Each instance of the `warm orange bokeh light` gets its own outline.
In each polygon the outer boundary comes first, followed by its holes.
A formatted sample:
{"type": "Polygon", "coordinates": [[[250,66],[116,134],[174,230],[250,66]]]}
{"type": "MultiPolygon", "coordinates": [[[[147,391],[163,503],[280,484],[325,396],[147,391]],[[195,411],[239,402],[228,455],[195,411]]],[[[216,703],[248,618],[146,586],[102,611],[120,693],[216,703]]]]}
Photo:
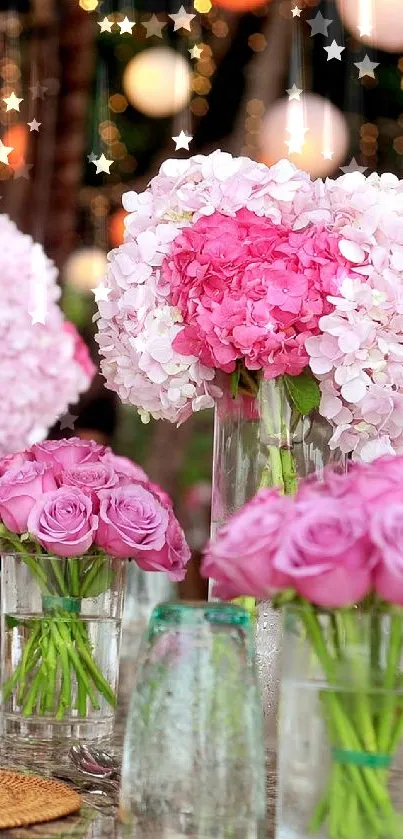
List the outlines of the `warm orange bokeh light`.
{"type": "Polygon", "coordinates": [[[29,130],[23,123],[16,123],[9,128],[5,133],[2,139],[5,146],[13,148],[13,151],[9,154],[8,159],[10,165],[20,164],[21,160],[25,161],[28,148],[29,138],[29,130]]]}
{"type": "Polygon", "coordinates": [[[108,227],[110,245],[113,247],[118,247],[124,241],[124,221],[128,213],[123,209],[119,209],[110,217],[108,227]]]}
{"type": "Polygon", "coordinates": [[[268,0],[213,0],[213,5],[222,8],[235,12],[239,12],[241,13],[255,10],[264,6],[270,1],[268,0]]]}

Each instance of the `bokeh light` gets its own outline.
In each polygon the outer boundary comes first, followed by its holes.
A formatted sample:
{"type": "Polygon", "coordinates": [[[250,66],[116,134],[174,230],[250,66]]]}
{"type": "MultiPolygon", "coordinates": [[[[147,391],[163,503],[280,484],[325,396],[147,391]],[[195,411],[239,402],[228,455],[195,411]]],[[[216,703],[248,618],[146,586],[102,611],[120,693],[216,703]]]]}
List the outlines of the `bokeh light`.
{"type": "Polygon", "coordinates": [[[191,71],[188,63],[182,55],[167,47],[154,47],[145,50],[131,60],[125,69],[123,79],[123,87],[128,100],[135,108],[148,116],[156,118],[168,116],[179,112],[188,104],[191,93],[191,71]]]}
{"type": "Polygon", "coordinates": [[[318,178],[332,173],[344,160],[348,146],[348,127],[344,116],[331,102],[315,94],[308,93],[302,96],[300,101],[290,101],[286,98],[278,100],[269,110],[263,121],[260,140],[261,160],[270,166],[282,158],[288,158],[298,167],[318,178]],[[290,149],[286,145],[290,142],[290,149]]]}
{"type": "Polygon", "coordinates": [[[25,161],[29,142],[29,131],[26,125],[20,123],[16,123],[8,128],[2,139],[5,146],[13,148],[13,151],[8,155],[9,165],[15,165],[21,162],[21,160],[25,161]]]}
{"type": "Polygon", "coordinates": [[[111,247],[118,247],[123,241],[125,228],[124,223],[127,213],[124,209],[119,209],[111,215],[109,219],[108,228],[109,240],[111,247]]]}
{"type": "Polygon", "coordinates": [[[218,7],[233,11],[242,13],[256,9],[263,6],[267,5],[267,1],[263,0],[213,0],[213,4],[218,7]]]}
{"type": "Polygon", "coordinates": [[[105,276],[107,267],[107,260],[106,253],[100,248],[90,247],[77,250],[71,254],[66,263],[64,269],[64,278],[66,285],[77,291],[81,292],[89,293],[91,289],[96,287],[105,276]]]}
{"type": "Polygon", "coordinates": [[[403,25],[402,0],[336,0],[337,7],[344,24],[359,41],[379,48],[388,52],[397,52],[403,49],[403,25]]]}

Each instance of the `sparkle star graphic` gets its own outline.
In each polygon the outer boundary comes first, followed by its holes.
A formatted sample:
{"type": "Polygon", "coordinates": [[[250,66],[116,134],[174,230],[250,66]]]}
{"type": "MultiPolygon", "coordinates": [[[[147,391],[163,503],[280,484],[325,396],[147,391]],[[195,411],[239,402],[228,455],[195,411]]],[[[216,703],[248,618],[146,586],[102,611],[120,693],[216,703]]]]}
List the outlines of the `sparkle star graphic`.
{"type": "Polygon", "coordinates": [[[302,9],[301,9],[297,6],[295,6],[292,10],[292,17],[294,18],[298,17],[298,19],[301,15],[302,9]]]}
{"type": "Polygon", "coordinates": [[[354,62],[354,66],[358,67],[359,73],[359,79],[360,79],[366,76],[375,79],[374,69],[379,66],[379,62],[374,62],[370,60],[370,59],[367,53],[364,58],[361,62],[354,62]]]}
{"type": "Polygon", "coordinates": [[[87,156],[88,161],[96,166],[97,158],[93,151],[87,156]]]}
{"type": "Polygon", "coordinates": [[[345,47],[339,46],[335,40],[333,40],[330,46],[324,47],[324,50],[328,53],[327,61],[334,59],[341,60],[341,53],[344,51],[345,47]]]}
{"type": "Polygon", "coordinates": [[[29,172],[33,168],[33,164],[27,164],[22,160],[17,164],[12,167],[14,171],[14,179],[18,179],[23,178],[29,181],[30,177],[29,172]]]}
{"type": "Polygon", "coordinates": [[[96,174],[101,174],[99,173],[103,172],[107,174],[110,174],[110,167],[114,161],[112,160],[108,160],[102,152],[100,157],[94,161],[96,168],[96,174]]]}
{"type": "Polygon", "coordinates": [[[192,136],[188,135],[182,130],[181,130],[179,135],[175,137],[172,137],[172,139],[175,143],[175,150],[185,149],[189,151],[189,145],[193,138],[192,136]]]}
{"type": "Polygon", "coordinates": [[[289,154],[301,154],[305,141],[305,134],[307,133],[308,129],[301,128],[294,132],[287,132],[294,135],[284,142],[288,149],[289,154]]]}
{"type": "Polygon", "coordinates": [[[20,109],[19,107],[21,102],[23,101],[23,98],[18,98],[14,92],[12,92],[9,97],[2,98],[7,105],[6,112],[13,110],[19,111],[20,109]]]}
{"type": "Polygon", "coordinates": [[[114,21],[109,20],[109,18],[105,16],[103,20],[98,20],[98,24],[100,27],[100,33],[104,33],[106,32],[111,33],[112,28],[114,24],[114,21]]]}
{"type": "Polygon", "coordinates": [[[0,162],[9,165],[8,156],[14,149],[14,147],[6,147],[3,143],[1,139],[0,142],[0,162]]]}
{"type": "Polygon", "coordinates": [[[109,294],[111,293],[111,289],[107,287],[101,283],[96,288],[90,289],[94,293],[95,302],[99,303],[101,301],[108,301],[109,294]]]}
{"type": "Polygon", "coordinates": [[[191,21],[197,16],[194,14],[187,13],[183,5],[182,5],[177,13],[172,14],[168,15],[174,23],[174,31],[177,31],[181,29],[184,29],[190,32],[191,30],[191,21]]]}
{"type": "Polygon", "coordinates": [[[42,85],[38,82],[36,82],[36,83],[28,89],[31,91],[32,97],[34,99],[43,99],[45,98],[45,94],[48,90],[47,86],[42,85]]]}
{"type": "Polygon", "coordinates": [[[370,37],[372,34],[372,27],[368,23],[366,24],[358,25],[357,28],[358,29],[360,34],[360,38],[365,37],[365,36],[370,37]]]}
{"type": "Polygon", "coordinates": [[[62,431],[66,429],[74,430],[75,423],[78,418],[78,415],[74,415],[68,412],[63,416],[61,417],[60,422],[60,430],[62,431]]]}
{"type": "Polygon", "coordinates": [[[38,324],[45,325],[46,317],[46,310],[38,306],[38,308],[29,312],[31,319],[33,325],[38,324]]]}
{"type": "Polygon", "coordinates": [[[162,29],[168,24],[162,21],[154,14],[148,19],[142,22],[142,26],[147,30],[146,39],[154,36],[159,38],[163,38],[162,29]]]}
{"type": "Polygon", "coordinates": [[[132,30],[135,25],[135,21],[129,21],[128,17],[126,15],[123,21],[118,22],[118,26],[120,29],[120,34],[132,34],[132,30]]]}
{"type": "Polygon", "coordinates": [[[32,121],[27,123],[30,129],[30,132],[34,131],[39,132],[39,127],[43,124],[39,122],[34,118],[32,121]]]}
{"type": "Polygon", "coordinates": [[[321,154],[325,160],[332,160],[334,155],[334,152],[330,151],[323,151],[321,154]]]}
{"type": "Polygon", "coordinates": [[[192,59],[194,59],[198,60],[201,58],[203,50],[202,47],[198,46],[199,45],[194,45],[193,47],[188,50],[192,59]]]}
{"type": "Polygon", "coordinates": [[[333,23],[333,20],[324,18],[321,12],[318,12],[314,18],[306,21],[311,28],[311,37],[320,34],[328,37],[328,30],[329,26],[333,23]]]}
{"type": "Polygon", "coordinates": [[[344,174],[348,174],[358,172],[364,175],[367,170],[367,167],[359,166],[354,156],[350,162],[347,166],[339,167],[344,174]]]}
{"type": "Polygon", "coordinates": [[[291,88],[286,90],[286,92],[288,95],[289,101],[294,101],[292,100],[300,101],[301,93],[302,95],[303,90],[298,88],[295,83],[294,83],[292,87],[291,88]]]}

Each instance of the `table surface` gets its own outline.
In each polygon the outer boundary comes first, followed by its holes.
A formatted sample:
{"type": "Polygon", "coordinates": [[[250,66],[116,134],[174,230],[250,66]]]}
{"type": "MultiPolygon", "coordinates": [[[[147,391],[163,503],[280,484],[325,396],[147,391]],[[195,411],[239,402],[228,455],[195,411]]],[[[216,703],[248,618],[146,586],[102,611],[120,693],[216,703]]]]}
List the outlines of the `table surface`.
{"type": "MultiPolygon", "coordinates": [[[[9,839],[121,839],[116,806],[104,802],[102,797],[89,793],[82,796],[83,804],[79,814],[58,821],[26,828],[18,828],[0,832],[0,836],[9,839]],[[90,805],[96,803],[96,807],[90,805]]],[[[118,709],[116,726],[115,753],[120,755],[123,739],[126,711],[133,678],[133,663],[123,658],[121,666],[119,708],[118,709]]],[[[41,775],[51,776],[54,766],[48,766],[43,762],[7,751],[5,745],[0,743],[0,767],[4,768],[29,771],[41,775]]],[[[272,838],[274,831],[275,767],[274,754],[269,757],[268,788],[268,839],[272,838]]]]}

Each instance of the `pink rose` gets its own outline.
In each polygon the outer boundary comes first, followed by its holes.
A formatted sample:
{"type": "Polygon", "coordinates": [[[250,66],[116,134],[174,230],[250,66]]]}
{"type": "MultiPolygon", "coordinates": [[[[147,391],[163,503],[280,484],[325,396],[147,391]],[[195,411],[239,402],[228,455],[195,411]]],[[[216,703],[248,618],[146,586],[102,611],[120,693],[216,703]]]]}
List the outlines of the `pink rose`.
{"type": "Polygon", "coordinates": [[[25,463],[34,459],[28,450],[23,452],[14,454],[10,454],[5,456],[0,459],[0,477],[7,471],[12,468],[19,468],[25,463]]]}
{"type": "Polygon", "coordinates": [[[325,608],[344,607],[361,601],[371,590],[372,584],[373,552],[367,536],[367,514],[363,506],[345,504],[345,500],[318,496],[310,500],[295,503],[293,520],[284,528],[282,542],[274,561],[275,567],[283,573],[289,575],[298,593],[310,602],[325,608]]]}
{"type": "Polygon", "coordinates": [[[375,588],[378,595],[387,602],[403,605],[403,557],[402,553],[403,537],[403,498],[401,493],[400,498],[374,510],[370,523],[370,535],[376,547],[376,555],[378,563],[375,569],[375,588]]]}
{"type": "Polygon", "coordinates": [[[46,464],[27,461],[19,467],[12,468],[5,472],[0,479],[0,517],[5,526],[14,533],[24,533],[27,529],[27,523],[29,515],[36,501],[42,497],[44,493],[56,489],[56,484],[52,471],[46,464]]]}
{"type": "Polygon", "coordinates": [[[74,324],[68,321],[64,321],[63,326],[63,331],[68,334],[71,335],[74,341],[74,359],[81,368],[87,378],[91,381],[96,372],[96,367],[92,361],[86,344],[78,332],[74,324]]]}
{"type": "Polygon", "coordinates": [[[291,499],[280,495],[276,490],[261,490],[255,497],[230,519],[228,523],[220,530],[216,539],[210,542],[205,553],[202,566],[202,576],[216,580],[214,594],[221,599],[230,599],[244,595],[265,599],[278,590],[290,587],[290,581],[287,575],[274,568],[274,559],[284,531],[292,517],[293,505],[291,499]]]}
{"type": "Polygon", "coordinates": [[[80,463],[97,463],[105,451],[105,447],[96,443],[91,440],[84,440],[77,438],[70,438],[72,439],[50,440],[31,446],[31,451],[37,461],[44,462],[59,469],[67,469],[80,463]]]}
{"type": "Polygon", "coordinates": [[[57,556],[66,557],[80,556],[86,553],[92,545],[98,525],[98,517],[93,514],[91,499],[77,487],[62,487],[54,491],[46,493],[35,503],[29,515],[28,520],[27,530],[48,552],[57,556]]]}
{"type": "Polygon", "coordinates": [[[162,505],[153,493],[139,483],[107,490],[102,490],[99,494],[100,501],[99,526],[96,541],[99,546],[112,556],[123,558],[137,558],[138,552],[147,551],[159,551],[164,547],[169,518],[168,512],[162,505]]]}
{"type": "Polygon", "coordinates": [[[148,475],[146,473],[143,469],[128,458],[123,456],[117,456],[109,449],[100,457],[100,462],[113,469],[114,473],[118,476],[120,485],[141,482],[145,483],[149,481],[148,475]]]}
{"type": "Polygon", "coordinates": [[[166,571],[170,580],[178,582],[184,579],[186,565],[190,558],[191,553],[186,541],[184,533],[174,514],[170,513],[168,527],[166,533],[166,541],[164,547],[159,551],[151,551],[137,555],[136,560],[139,567],[146,571],[166,571]]]}
{"type": "Polygon", "coordinates": [[[114,472],[112,468],[102,463],[82,463],[65,470],[58,475],[58,484],[62,486],[76,486],[91,497],[93,505],[94,511],[97,512],[99,508],[99,500],[97,496],[97,492],[102,489],[106,489],[117,485],[119,481],[118,477],[114,472]]]}
{"type": "Polygon", "coordinates": [[[101,462],[111,467],[119,479],[119,485],[122,486],[136,483],[140,483],[156,495],[164,506],[172,507],[172,502],[168,494],[158,485],[153,483],[149,478],[146,472],[137,464],[126,457],[113,454],[109,449],[101,458],[101,462]]]}

